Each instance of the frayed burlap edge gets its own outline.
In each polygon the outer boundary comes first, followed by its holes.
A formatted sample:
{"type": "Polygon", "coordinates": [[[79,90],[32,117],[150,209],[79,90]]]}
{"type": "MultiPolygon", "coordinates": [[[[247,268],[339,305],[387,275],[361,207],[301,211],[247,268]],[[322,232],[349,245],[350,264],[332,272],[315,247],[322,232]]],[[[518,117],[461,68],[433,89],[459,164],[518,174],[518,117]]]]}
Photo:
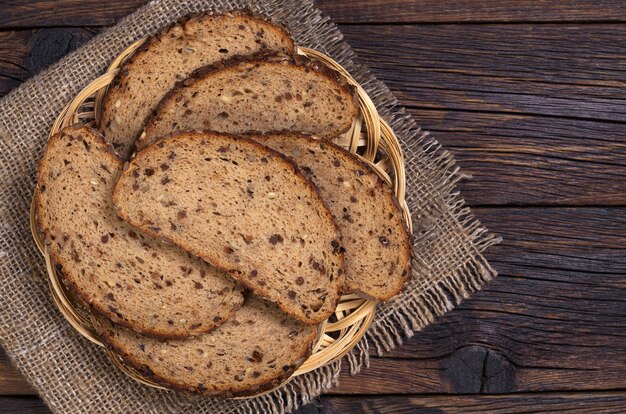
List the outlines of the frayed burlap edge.
{"type": "MultiPolygon", "coordinates": [[[[414,145],[419,149],[409,148],[409,151],[423,151],[425,162],[437,165],[443,173],[435,182],[432,189],[441,205],[441,210],[424,209],[421,215],[414,217],[414,221],[422,219],[427,223],[416,226],[415,257],[413,279],[401,299],[381,306],[374,321],[365,336],[346,357],[351,375],[356,375],[364,365],[369,368],[370,346],[374,347],[378,356],[402,344],[404,337],[409,338],[460,303],[464,299],[490,282],[497,274],[481,254],[485,249],[500,242],[501,238],[489,233],[472,214],[458,193],[453,191],[458,181],[463,178],[451,155],[446,151],[427,133],[416,129],[414,145]],[[419,246],[429,245],[437,235],[437,226],[428,226],[430,220],[449,223],[456,226],[466,243],[463,247],[464,252],[447,272],[435,263],[430,263],[420,255],[419,246]],[[433,280],[428,275],[441,270],[445,271],[439,280],[429,285],[424,284],[423,280],[433,280]]],[[[413,208],[413,203],[409,201],[409,206],[413,208]]]]}
{"type": "Polygon", "coordinates": [[[220,10],[248,7],[290,27],[298,44],[324,51],[346,67],[368,92],[384,117],[396,131],[406,155],[407,175],[407,200],[413,214],[415,231],[415,256],[413,280],[401,297],[381,306],[368,334],[347,357],[351,373],[356,374],[368,361],[371,345],[379,353],[392,348],[430,323],[494,277],[495,273],[482,256],[482,251],[498,241],[475,220],[454,188],[461,176],[450,154],[445,151],[406,114],[386,87],[361,66],[355,64],[353,54],[334,25],[308,2],[292,0],[256,1],[190,1],[158,0],[150,3],[60,62],[29,81],[0,101],[0,154],[2,177],[0,192],[3,202],[0,215],[0,293],[6,306],[0,311],[0,343],[52,410],[60,412],[181,412],[288,412],[306,403],[336,383],[341,364],[335,363],[295,379],[277,391],[259,398],[231,401],[195,398],[149,389],[131,381],[109,365],[104,354],[76,335],[56,311],[47,291],[43,266],[28,235],[28,207],[35,175],[35,162],[39,157],[52,121],[63,105],[88,82],[102,72],[113,57],[133,41],[188,13],[207,9],[220,10]]]}

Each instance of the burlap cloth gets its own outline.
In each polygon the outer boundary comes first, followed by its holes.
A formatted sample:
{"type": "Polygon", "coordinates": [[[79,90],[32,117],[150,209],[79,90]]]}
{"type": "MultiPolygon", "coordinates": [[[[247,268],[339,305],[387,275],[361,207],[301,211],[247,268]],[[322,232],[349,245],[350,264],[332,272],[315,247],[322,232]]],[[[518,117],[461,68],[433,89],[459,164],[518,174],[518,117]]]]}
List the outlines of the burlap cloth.
{"type": "Polygon", "coordinates": [[[384,84],[377,80],[363,67],[354,63],[354,55],[335,26],[308,1],[297,0],[231,1],[192,1],[158,0],[150,3],[0,100],[0,212],[0,343],[15,364],[53,411],[72,413],[95,413],[288,412],[309,401],[336,383],[341,363],[336,363],[300,377],[270,395],[256,399],[223,401],[190,397],[148,388],[128,379],[109,363],[105,353],[77,334],[57,311],[48,290],[44,265],[29,234],[29,206],[35,181],[36,166],[52,122],[62,108],[81,88],[104,71],[109,62],[130,43],[188,13],[208,9],[226,10],[246,6],[289,27],[299,45],[315,48],[327,53],[347,68],[369,93],[381,113],[398,135],[406,155],[408,203],[413,213],[416,257],[413,280],[401,297],[381,307],[365,339],[344,359],[354,375],[367,363],[371,346],[378,354],[399,344],[403,337],[410,337],[494,277],[495,273],[480,252],[498,241],[475,220],[453,188],[461,176],[451,157],[406,114],[384,84]]]}

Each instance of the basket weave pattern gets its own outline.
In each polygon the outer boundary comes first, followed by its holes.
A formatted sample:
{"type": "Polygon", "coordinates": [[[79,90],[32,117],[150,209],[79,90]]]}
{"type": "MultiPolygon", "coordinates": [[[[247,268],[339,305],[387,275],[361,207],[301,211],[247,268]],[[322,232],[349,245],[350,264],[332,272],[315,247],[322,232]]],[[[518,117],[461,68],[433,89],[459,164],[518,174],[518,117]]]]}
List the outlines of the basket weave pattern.
{"type": "MultiPolygon", "coordinates": [[[[409,210],[405,200],[405,180],[404,159],[398,140],[389,126],[380,118],[374,105],[366,93],[345,69],[325,54],[309,48],[298,48],[298,53],[305,55],[335,70],[356,88],[358,96],[359,116],[355,118],[349,131],[334,142],[356,154],[371,165],[393,188],[410,231],[412,232],[412,224],[409,210]]],[[[310,357],[293,374],[291,378],[298,376],[328,364],[342,357],[350,351],[366,332],[375,314],[377,302],[361,298],[353,294],[347,294],[342,296],[333,316],[323,324],[321,336],[310,357]]],[[[111,64],[106,72],[89,84],[66,105],[57,118],[49,134],[54,134],[66,127],[77,123],[88,124],[97,123],[106,90],[118,71],[118,67],[141,46],[145,39],[141,39],[122,52],[111,64]]],[[[99,346],[105,346],[96,332],[89,313],[82,309],[64,286],[36,227],[34,208],[31,208],[31,230],[35,241],[46,262],[52,296],[58,308],[68,322],[82,335],[99,346]]],[[[111,361],[130,377],[147,385],[159,388],[163,387],[146,378],[131,367],[127,366],[114,352],[108,351],[111,361]]]]}

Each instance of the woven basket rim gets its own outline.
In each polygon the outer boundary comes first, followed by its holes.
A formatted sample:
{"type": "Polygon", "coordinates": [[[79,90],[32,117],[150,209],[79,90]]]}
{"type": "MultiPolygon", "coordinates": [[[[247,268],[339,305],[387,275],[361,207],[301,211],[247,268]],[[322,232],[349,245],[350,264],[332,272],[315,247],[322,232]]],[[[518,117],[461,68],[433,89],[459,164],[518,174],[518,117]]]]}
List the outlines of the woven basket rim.
{"type": "MultiPolygon", "coordinates": [[[[409,209],[405,199],[405,180],[404,157],[398,140],[390,126],[380,117],[374,104],[360,84],[340,65],[327,55],[314,49],[298,47],[296,52],[315,60],[335,70],[355,88],[358,96],[359,115],[354,121],[349,131],[335,142],[368,163],[381,177],[391,185],[401,208],[408,229],[412,234],[412,223],[409,209]]],[[[329,364],[341,358],[351,350],[365,334],[374,317],[377,307],[376,301],[359,297],[354,294],[343,295],[334,314],[334,322],[324,321],[321,332],[311,355],[289,378],[273,389],[251,396],[237,398],[254,398],[268,393],[282,386],[293,378],[329,364]]],[[[37,228],[34,196],[30,211],[30,225],[33,238],[46,263],[49,285],[55,304],[64,317],[76,331],[98,346],[105,348],[112,363],[128,376],[143,384],[162,389],[167,388],[143,376],[133,368],[127,365],[112,351],[108,349],[96,331],[90,315],[84,315],[63,284],[37,228]]],[[[84,88],[68,103],[55,120],[49,136],[70,125],[97,121],[108,86],[116,76],[119,66],[143,44],[147,38],[142,38],[125,49],[111,64],[104,74],[95,79],[84,88]]]]}

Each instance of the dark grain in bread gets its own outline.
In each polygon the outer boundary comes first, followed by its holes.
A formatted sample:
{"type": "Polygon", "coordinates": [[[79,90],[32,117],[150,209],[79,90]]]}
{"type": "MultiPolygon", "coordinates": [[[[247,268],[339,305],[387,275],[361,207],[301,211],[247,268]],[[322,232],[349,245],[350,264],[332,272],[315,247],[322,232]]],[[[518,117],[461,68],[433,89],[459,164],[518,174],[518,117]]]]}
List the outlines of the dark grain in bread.
{"type": "Polygon", "coordinates": [[[410,236],[400,208],[391,188],[373,169],[370,165],[353,154],[332,143],[315,139],[311,137],[293,134],[269,134],[265,135],[250,135],[251,138],[292,158],[303,173],[317,185],[331,212],[335,216],[342,238],[342,245],[346,248],[345,257],[346,283],[347,290],[369,298],[380,300],[387,300],[400,292],[411,274],[411,247],[410,236]]]}
{"type": "Polygon", "coordinates": [[[208,396],[230,397],[251,395],[276,387],[289,377],[310,355],[319,333],[319,326],[301,323],[287,316],[274,305],[250,294],[244,305],[229,321],[210,333],[189,339],[161,341],[140,336],[123,328],[116,328],[105,322],[100,322],[99,327],[104,340],[124,361],[155,381],[171,388],[208,396]]]}
{"type": "Polygon", "coordinates": [[[36,200],[37,220],[50,254],[74,292],[96,312],[109,318],[116,323],[155,337],[184,337],[207,332],[227,320],[243,302],[242,289],[223,273],[176,247],[165,245],[138,232],[114,213],[111,198],[114,186],[122,169],[122,162],[96,132],[87,127],[70,127],[51,137],[40,164],[36,200]]]}
{"type": "Polygon", "coordinates": [[[173,88],[177,82],[186,78],[196,69],[236,55],[252,54],[264,50],[274,50],[291,53],[294,49],[293,41],[285,29],[245,12],[234,12],[220,15],[202,14],[186,18],[148,39],[132,57],[122,65],[104,100],[100,128],[105,137],[122,157],[127,158],[133,149],[134,141],[143,129],[146,119],[166,93],[173,88]]]}
{"type": "Polygon", "coordinates": [[[161,137],[177,131],[207,129],[228,133],[261,132],[285,130],[309,133],[325,138],[333,138],[349,129],[357,112],[354,91],[337,73],[315,61],[299,55],[294,56],[278,53],[263,53],[257,56],[243,59],[239,57],[199,70],[188,79],[180,83],[162,100],[136,144],[138,148],[143,148],[161,137]]]}
{"type": "Polygon", "coordinates": [[[248,139],[216,133],[184,132],[162,140],[137,153],[121,176],[113,197],[119,215],[129,222],[152,235],[165,238],[186,250],[225,270],[255,293],[276,303],[286,312],[305,323],[319,323],[329,317],[335,309],[344,281],[338,231],[333,218],[316,189],[285,156],[248,139]]]}

